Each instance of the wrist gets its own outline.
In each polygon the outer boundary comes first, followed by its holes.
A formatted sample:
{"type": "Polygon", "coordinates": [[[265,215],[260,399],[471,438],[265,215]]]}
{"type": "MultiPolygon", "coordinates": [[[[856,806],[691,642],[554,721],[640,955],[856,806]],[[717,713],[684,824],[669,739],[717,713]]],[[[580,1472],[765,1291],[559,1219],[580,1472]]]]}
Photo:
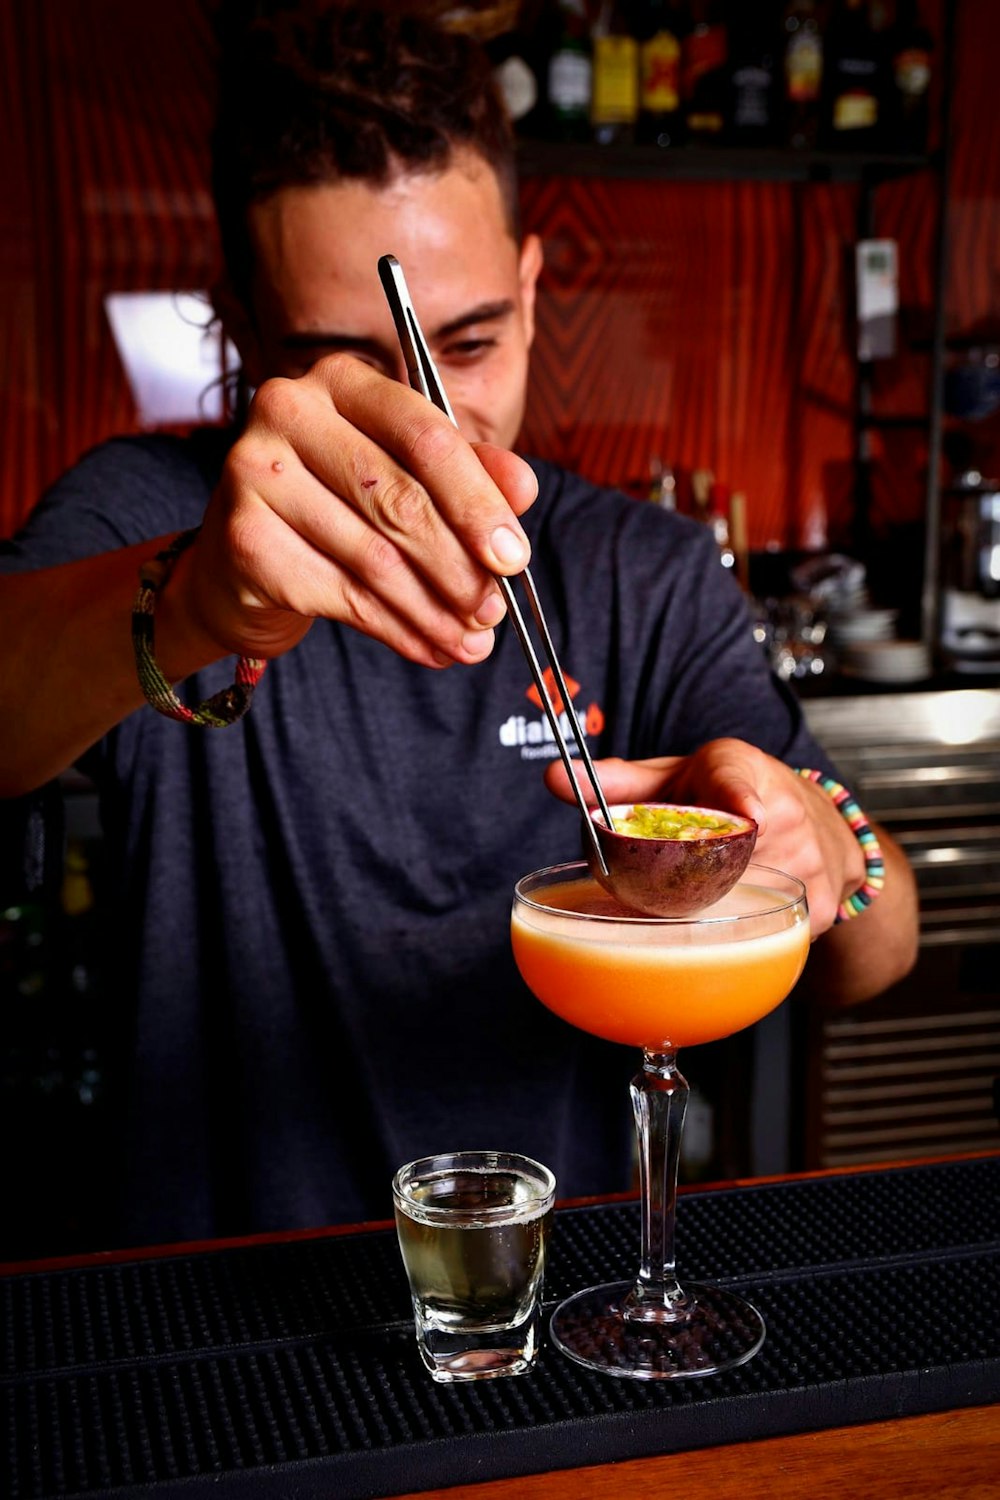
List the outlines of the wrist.
{"type": "Polygon", "coordinates": [[[833,778],[820,771],[797,767],[796,774],[815,785],[828,796],[855,840],[864,859],[864,876],[858,888],[845,896],[839,906],[835,922],[839,923],[860,915],[883,890],[885,871],[883,855],[877,838],[869,822],[852,793],[833,778]]]}
{"type": "MultiPolygon", "coordinates": [[[[237,663],[234,684],[194,707],[186,706],[171,687],[172,675],[186,653],[190,664],[180,669],[183,676],[226,653],[215,646],[207,647],[207,636],[186,626],[186,642],[181,642],[179,630],[175,635],[172,657],[164,665],[157,657],[156,624],[157,607],[181,560],[194,543],[198,533],[197,528],[178,535],[164,548],[143,562],[139,571],[140,582],[132,610],[132,642],[139,683],[147,702],[165,716],[204,727],[224,727],[239,720],[249,707],[256,686],[267,665],[263,659],[240,656],[237,663]]],[[[173,614],[177,616],[177,599],[175,594],[173,614]]]]}
{"type": "MultiPolygon", "coordinates": [[[[215,637],[203,619],[193,582],[196,566],[192,533],[184,533],[192,536],[192,545],[185,546],[175,557],[162,576],[155,596],[155,637],[157,661],[165,677],[172,683],[177,684],[201,669],[233,653],[215,637]]],[[[169,550],[176,537],[169,536],[154,544],[157,556],[169,550]]]]}

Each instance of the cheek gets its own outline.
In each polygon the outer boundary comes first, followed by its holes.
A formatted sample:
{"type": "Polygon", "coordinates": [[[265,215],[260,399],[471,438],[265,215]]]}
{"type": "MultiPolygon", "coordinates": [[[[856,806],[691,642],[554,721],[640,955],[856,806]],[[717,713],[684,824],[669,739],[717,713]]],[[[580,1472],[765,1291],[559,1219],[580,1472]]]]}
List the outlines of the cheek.
{"type": "Polygon", "coordinates": [[[499,396],[496,391],[490,389],[477,392],[467,392],[463,398],[453,403],[461,432],[469,441],[484,442],[509,448],[513,446],[520,423],[521,406],[507,395],[499,396]]]}
{"type": "Polygon", "coordinates": [[[488,370],[468,372],[452,398],[465,435],[478,441],[488,441],[508,448],[513,447],[521,424],[524,406],[526,362],[522,358],[511,356],[501,367],[493,366],[488,370]]]}

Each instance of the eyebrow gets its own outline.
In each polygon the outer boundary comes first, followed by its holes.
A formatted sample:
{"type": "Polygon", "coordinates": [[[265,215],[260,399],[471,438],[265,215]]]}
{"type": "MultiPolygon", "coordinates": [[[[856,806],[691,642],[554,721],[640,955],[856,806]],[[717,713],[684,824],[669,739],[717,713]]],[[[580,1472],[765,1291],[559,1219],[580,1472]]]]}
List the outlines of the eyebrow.
{"type": "MultiPolygon", "coordinates": [[[[303,331],[289,333],[280,340],[282,347],[291,350],[307,350],[333,346],[344,351],[369,354],[373,357],[384,357],[385,350],[378,340],[332,331],[303,331]]],[[[435,342],[452,337],[470,327],[481,323],[498,321],[510,316],[514,311],[513,299],[503,299],[481,304],[437,327],[430,336],[435,342]]]]}
{"type": "Polygon", "coordinates": [[[481,304],[456,318],[440,326],[432,332],[431,336],[435,341],[452,336],[475,324],[500,320],[511,315],[514,311],[514,303],[512,299],[502,299],[497,301],[481,304]]]}

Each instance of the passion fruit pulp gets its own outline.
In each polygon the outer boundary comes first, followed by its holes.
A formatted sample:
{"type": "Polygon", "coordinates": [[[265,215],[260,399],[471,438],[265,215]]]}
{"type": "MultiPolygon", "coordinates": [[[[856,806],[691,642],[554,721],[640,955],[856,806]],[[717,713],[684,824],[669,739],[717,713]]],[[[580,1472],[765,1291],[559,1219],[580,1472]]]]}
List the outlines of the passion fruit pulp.
{"type": "Polygon", "coordinates": [[[587,856],[592,876],[619,901],[643,914],[666,917],[689,917],[719,901],[740,879],[750,861],[757,837],[757,825],[752,819],[714,809],[669,804],[649,803],[610,806],[612,826],[609,830],[599,809],[591,815],[608,873],[603,870],[588,839],[587,856]]]}

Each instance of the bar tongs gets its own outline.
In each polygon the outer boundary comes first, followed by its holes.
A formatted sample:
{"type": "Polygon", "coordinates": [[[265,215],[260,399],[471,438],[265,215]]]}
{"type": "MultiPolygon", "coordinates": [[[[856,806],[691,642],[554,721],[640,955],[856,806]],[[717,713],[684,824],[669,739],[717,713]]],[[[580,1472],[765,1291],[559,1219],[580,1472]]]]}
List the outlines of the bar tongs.
{"type": "MultiPolygon", "coordinates": [[[[457,425],[449,400],[430,354],[410,298],[402,267],[394,255],[386,254],[378,260],[378,271],[395,324],[411,385],[457,425]]],[[[582,788],[576,776],[571,755],[545,677],[509,577],[496,576],[510,618],[521,645],[576,799],[596,858],[605,875],[609,873],[582,788]]],[[[577,717],[531,573],[527,566],[520,575],[533,617],[585,770],[608,829],[613,827],[611,814],[577,717]]]]}

